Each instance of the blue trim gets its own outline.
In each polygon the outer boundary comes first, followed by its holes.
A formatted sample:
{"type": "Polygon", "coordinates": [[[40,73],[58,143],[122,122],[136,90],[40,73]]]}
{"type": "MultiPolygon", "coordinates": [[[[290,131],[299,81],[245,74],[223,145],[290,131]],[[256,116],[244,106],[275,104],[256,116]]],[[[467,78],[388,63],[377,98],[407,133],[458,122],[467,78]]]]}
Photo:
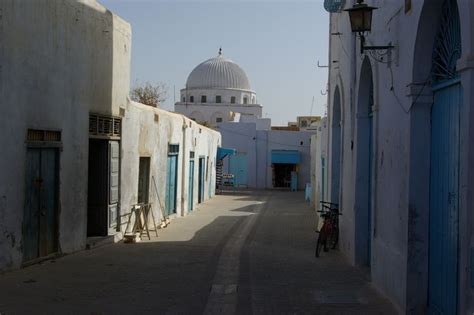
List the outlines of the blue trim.
{"type": "Polygon", "coordinates": [[[302,161],[301,160],[300,152],[296,150],[272,150],[271,157],[272,164],[298,164],[302,161]]]}
{"type": "Polygon", "coordinates": [[[236,149],[226,148],[218,148],[217,153],[217,160],[221,160],[225,158],[228,155],[234,155],[236,153],[236,149]]]}

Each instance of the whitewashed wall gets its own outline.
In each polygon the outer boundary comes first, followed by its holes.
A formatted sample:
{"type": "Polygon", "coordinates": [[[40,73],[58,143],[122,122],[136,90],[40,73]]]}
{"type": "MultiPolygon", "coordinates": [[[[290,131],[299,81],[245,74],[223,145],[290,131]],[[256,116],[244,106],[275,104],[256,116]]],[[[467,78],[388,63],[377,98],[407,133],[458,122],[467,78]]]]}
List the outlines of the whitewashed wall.
{"type": "MultiPolygon", "coordinates": [[[[442,1],[412,1],[412,10],[405,12],[404,1],[364,1],[379,8],[374,13],[372,31],[367,37],[367,45],[395,45],[390,64],[376,61],[371,57],[361,55],[358,39],[351,33],[347,12],[331,14],[330,35],[330,65],[328,125],[333,126],[333,98],[336,88],[340,89],[342,102],[342,163],[340,204],[344,214],[340,220],[341,227],[340,248],[353,264],[360,265],[369,265],[373,283],[394,302],[401,312],[416,314],[424,313],[427,304],[428,238],[429,182],[429,116],[432,99],[429,87],[422,90],[423,83],[429,76],[432,48],[442,1]],[[374,137],[374,178],[371,226],[372,244],[370,258],[367,262],[367,226],[363,225],[365,209],[358,192],[361,174],[357,172],[358,150],[363,144],[362,130],[358,130],[357,122],[364,116],[359,103],[361,87],[365,84],[361,73],[365,59],[365,66],[370,65],[374,83],[373,129],[374,137]]],[[[462,76],[462,83],[468,94],[464,99],[461,127],[461,143],[465,143],[461,150],[461,191],[460,262],[460,313],[470,313],[473,309],[473,292],[469,285],[470,247],[474,244],[472,211],[474,207],[472,199],[474,158],[470,151],[473,132],[471,107],[473,96],[473,33],[474,2],[467,0],[458,0],[461,23],[463,55],[457,66],[462,76]]],[[[331,184],[331,152],[329,158],[329,188],[331,184]]],[[[332,134],[329,126],[329,147],[332,145],[332,134]]]]}
{"type": "Polygon", "coordinates": [[[198,185],[199,157],[206,157],[206,170],[204,200],[207,200],[215,194],[215,159],[217,155],[217,149],[221,142],[221,137],[218,132],[200,125],[184,116],[138,103],[130,102],[127,108],[123,123],[122,153],[121,194],[122,223],[126,224],[132,205],[137,204],[139,161],[139,156],[150,157],[151,162],[150,169],[150,188],[149,195],[155,217],[158,221],[163,217],[159,206],[165,207],[168,144],[179,144],[177,194],[177,211],[176,216],[185,216],[188,212],[189,164],[190,151],[195,151],[194,186],[194,208],[198,209],[198,185]]]}
{"type": "Polygon", "coordinates": [[[25,195],[26,135],[29,128],[61,131],[62,148],[59,154],[60,165],[59,176],[59,246],[62,253],[70,253],[84,248],[86,240],[88,143],[88,123],[89,111],[118,114],[119,110],[115,105],[125,104],[124,94],[128,93],[128,77],[118,78],[113,75],[126,75],[129,71],[129,51],[125,51],[123,44],[130,42],[130,26],[95,1],[3,0],[0,4],[0,9],[3,13],[0,22],[0,92],[1,103],[0,128],[0,144],[3,149],[0,168],[0,271],[19,267],[22,262],[22,230],[25,195]],[[122,47],[119,54],[117,46],[122,47]]]}

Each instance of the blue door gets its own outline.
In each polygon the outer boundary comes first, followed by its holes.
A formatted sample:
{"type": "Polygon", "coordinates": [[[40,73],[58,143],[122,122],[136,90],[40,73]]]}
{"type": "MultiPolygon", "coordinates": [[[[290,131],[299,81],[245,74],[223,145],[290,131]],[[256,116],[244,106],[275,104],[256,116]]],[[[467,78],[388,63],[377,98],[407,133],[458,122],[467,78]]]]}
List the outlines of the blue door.
{"type": "Polygon", "coordinates": [[[461,96],[461,85],[456,83],[435,92],[432,114],[431,153],[430,210],[429,277],[429,306],[431,314],[457,314],[458,289],[458,240],[459,218],[459,127],[461,96]]]}
{"type": "Polygon", "coordinates": [[[204,201],[204,197],[205,179],[205,158],[199,158],[199,171],[198,190],[198,202],[201,203],[204,201]]]}
{"type": "Polygon", "coordinates": [[[430,177],[429,241],[429,282],[428,303],[430,314],[444,314],[454,315],[458,313],[458,295],[459,232],[459,187],[460,131],[460,112],[462,101],[462,89],[456,69],[456,64],[461,55],[461,36],[459,16],[456,0],[445,0],[443,6],[434,47],[432,73],[434,100],[431,112],[431,144],[430,177]]]}
{"type": "Polygon", "coordinates": [[[27,262],[39,257],[46,256],[57,251],[57,215],[58,217],[57,206],[58,168],[58,153],[57,149],[34,149],[32,148],[27,150],[26,173],[26,189],[24,213],[23,224],[23,261],[27,262]]]}
{"type": "Polygon", "coordinates": [[[248,164],[247,159],[247,154],[245,153],[238,153],[230,157],[229,165],[230,171],[230,173],[234,175],[234,184],[237,186],[245,186],[245,188],[248,184],[247,173],[247,168],[248,164]]]}
{"type": "Polygon", "coordinates": [[[194,160],[190,160],[189,169],[189,179],[188,198],[188,207],[189,211],[191,211],[195,208],[193,206],[193,202],[194,182],[194,160]]]}
{"type": "Polygon", "coordinates": [[[177,165],[178,165],[177,161],[178,155],[168,155],[167,162],[167,177],[166,196],[165,203],[166,213],[168,216],[176,212],[176,205],[177,183],[177,165]]]}
{"type": "Polygon", "coordinates": [[[371,266],[371,260],[372,238],[372,207],[373,185],[373,178],[374,156],[373,116],[373,112],[372,110],[374,103],[374,92],[373,81],[371,77],[369,96],[368,119],[368,131],[369,135],[368,142],[368,182],[367,186],[368,190],[367,203],[368,201],[367,208],[368,213],[367,220],[368,220],[367,225],[368,229],[367,234],[368,235],[367,240],[367,262],[368,266],[371,266]]]}

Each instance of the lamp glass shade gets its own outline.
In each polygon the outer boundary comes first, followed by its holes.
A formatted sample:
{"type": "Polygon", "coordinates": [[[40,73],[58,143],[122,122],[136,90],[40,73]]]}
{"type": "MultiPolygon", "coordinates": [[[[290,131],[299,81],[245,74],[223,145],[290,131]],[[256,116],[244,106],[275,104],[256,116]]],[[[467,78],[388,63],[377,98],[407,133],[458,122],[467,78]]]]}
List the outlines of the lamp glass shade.
{"type": "Polygon", "coordinates": [[[344,11],[348,11],[351,25],[352,32],[356,33],[371,32],[372,16],[373,10],[377,9],[377,8],[369,6],[365,4],[356,4],[351,8],[344,11]]]}

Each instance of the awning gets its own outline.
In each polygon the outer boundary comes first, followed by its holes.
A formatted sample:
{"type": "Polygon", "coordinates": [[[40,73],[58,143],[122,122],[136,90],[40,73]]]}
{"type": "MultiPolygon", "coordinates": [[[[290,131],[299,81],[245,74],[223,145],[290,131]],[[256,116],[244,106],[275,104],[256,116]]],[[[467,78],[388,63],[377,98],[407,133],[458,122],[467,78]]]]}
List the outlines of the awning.
{"type": "Polygon", "coordinates": [[[226,148],[224,148],[220,147],[222,148],[218,148],[217,153],[217,160],[220,160],[224,159],[227,155],[234,155],[236,153],[236,149],[226,148]]]}
{"type": "Polygon", "coordinates": [[[300,153],[299,151],[295,150],[272,150],[271,156],[271,160],[273,164],[299,164],[301,160],[300,153]]]}

